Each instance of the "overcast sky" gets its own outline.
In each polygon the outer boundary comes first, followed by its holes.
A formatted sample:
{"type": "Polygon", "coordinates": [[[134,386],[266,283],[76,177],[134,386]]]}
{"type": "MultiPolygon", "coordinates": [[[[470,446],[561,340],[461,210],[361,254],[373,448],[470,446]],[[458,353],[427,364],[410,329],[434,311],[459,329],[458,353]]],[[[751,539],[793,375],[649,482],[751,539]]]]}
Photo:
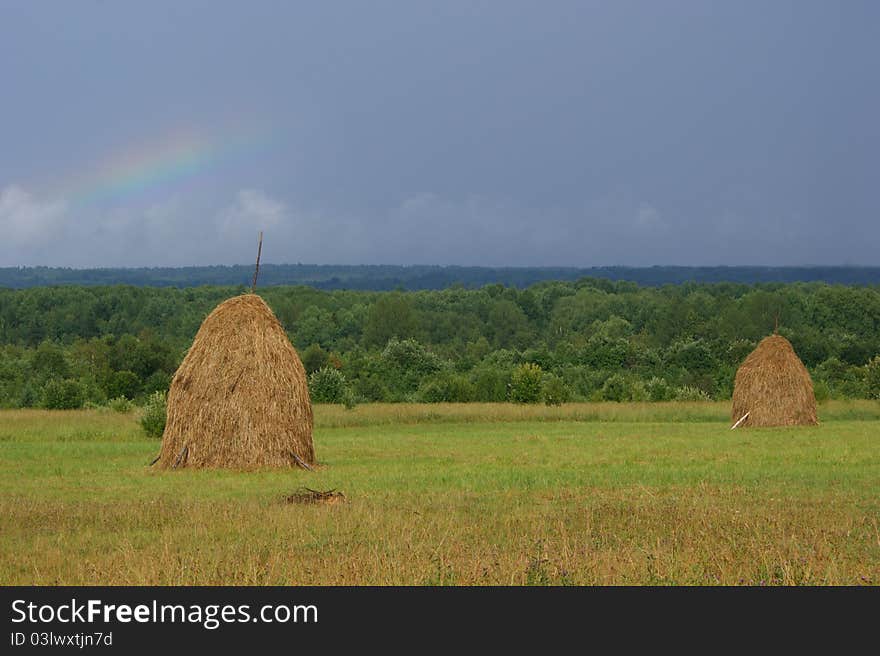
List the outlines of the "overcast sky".
{"type": "Polygon", "coordinates": [[[871,1],[543,1],[257,2],[0,0],[0,265],[137,266],[250,263],[258,231],[265,230],[264,258],[269,262],[512,265],[880,264],[880,3],[871,1]]]}

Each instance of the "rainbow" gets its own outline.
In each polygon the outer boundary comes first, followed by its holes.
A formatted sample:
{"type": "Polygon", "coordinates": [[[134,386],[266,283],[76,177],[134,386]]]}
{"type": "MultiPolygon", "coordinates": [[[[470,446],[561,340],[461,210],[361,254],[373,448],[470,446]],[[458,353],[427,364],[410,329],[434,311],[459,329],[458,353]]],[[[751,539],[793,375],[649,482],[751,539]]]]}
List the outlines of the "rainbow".
{"type": "Polygon", "coordinates": [[[189,132],[181,132],[137,145],[130,145],[125,149],[82,173],[67,180],[59,186],[58,193],[71,204],[82,205],[119,201],[150,191],[163,188],[214,170],[221,164],[251,152],[269,142],[268,135],[264,132],[228,138],[218,141],[189,132]]]}

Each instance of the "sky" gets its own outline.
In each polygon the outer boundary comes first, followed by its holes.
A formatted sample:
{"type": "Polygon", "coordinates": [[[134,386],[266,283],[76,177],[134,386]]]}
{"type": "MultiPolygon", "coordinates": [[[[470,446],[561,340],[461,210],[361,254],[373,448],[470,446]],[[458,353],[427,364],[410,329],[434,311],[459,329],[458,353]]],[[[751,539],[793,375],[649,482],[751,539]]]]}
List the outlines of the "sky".
{"type": "Polygon", "coordinates": [[[259,230],[265,231],[264,262],[326,264],[443,264],[504,266],[880,264],[880,3],[869,1],[558,0],[309,2],[221,1],[0,0],[0,266],[41,265],[83,267],[209,265],[253,262],[259,230]]]}

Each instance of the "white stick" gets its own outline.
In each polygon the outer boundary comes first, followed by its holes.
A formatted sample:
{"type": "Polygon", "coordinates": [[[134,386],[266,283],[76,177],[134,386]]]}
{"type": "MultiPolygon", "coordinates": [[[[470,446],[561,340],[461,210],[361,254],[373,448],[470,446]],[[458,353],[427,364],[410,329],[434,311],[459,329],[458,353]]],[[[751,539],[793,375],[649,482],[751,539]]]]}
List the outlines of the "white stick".
{"type": "Polygon", "coordinates": [[[745,419],[749,416],[750,412],[747,412],[732,426],[730,430],[736,429],[738,427],[743,423],[745,419]]]}

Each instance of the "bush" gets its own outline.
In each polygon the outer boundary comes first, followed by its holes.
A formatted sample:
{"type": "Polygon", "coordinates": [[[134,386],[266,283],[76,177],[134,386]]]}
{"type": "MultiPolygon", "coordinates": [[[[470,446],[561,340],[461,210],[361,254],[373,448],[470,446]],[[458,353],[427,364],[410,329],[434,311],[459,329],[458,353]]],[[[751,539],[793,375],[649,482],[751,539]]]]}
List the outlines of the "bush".
{"type": "Polygon", "coordinates": [[[712,399],[706,392],[698,388],[689,386],[684,386],[677,389],[676,388],[674,400],[677,401],[708,401],[712,399]]]}
{"type": "Polygon", "coordinates": [[[168,392],[171,380],[171,375],[163,371],[155,371],[143,382],[143,392],[148,395],[156,391],[168,392]]]}
{"type": "Polygon", "coordinates": [[[571,400],[571,391],[561,378],[553,374],[548,374],[545,378],[542,387],[542,397],[546,405],[551,406],[558,406],[571,400]]]}
{"type": "Polygon", "coordinates": [[[824,381],[827,385],[833,398],[865,398],[870,396],[869,385],[869,378],[871,374],[871,365],[859,367],[848,364],[833,356],[818,366],[815,371],[814,382],[824,381]]]}
{"type": "Polygon", "coordinates": [[[388,400],[389,393],[381,378],[375,374],[371,374],[355,379],[354,384],[354,389],[357,397],[367,402],[383,402],[388,400]]]}
{"type": "Polygon", "coordinates": [[[351,389],[347,388],[343,398],[342,402],[344,406],[347,410],[353,410],[358,404],[359,400],[351,389]]]}
{"type": "Polygon", "coordinates": [[[332,404],[344,403],[346,394],[346,382],[344,374],[340,371],[332,367],[323,367],[310,375],[308,380],[310,395],[313,403],[334,403],[332,404]]]}
{"type": "Polygon", "coordinates": [[[400,340],[392,339],[387,344],[381,355],[382,373],[385,379],[385,384],[396,397],[404,397],[409,392],[415,392],[425,379],[436,374],[441,371],[443,363],[439,357],[417,341],[413,339],[400,340]]]}
{"type": "Polygon", "coordinates": [[[630,390],[630,400],[634,402],[644,402],[649,400],[648,393],[645,383],[641,380],[635,380],[631,383],[630,390]]]}
{"type": "Polygon", "coordinates": [[[866,367],[866,381],[867,393],[870,398],[876,399],[880,399],[880,354],[871,360],[866,367]]]}
{"type": "Polygon", "coordinates": [[[306,371],[309,375],[325,367],[329,364],[329,354],[318,344],[312,344],[302,352],[301,357],[302,362],[306,371]]]}
{"type": "Polygon", "coordinates": [[[670,401],[675,397],[675,390],[664,378],[652,377],[645,385],[648,400],[655,402],[670,401]]]}
{"type": "Polygon", "coordinates": [[[50,380],[43,389],[42,402],[43,407],[49,409],[76,409],[81,408],[85,400],[85,394],[82,385],[76,380],[69,379],[67,380],[50,380]]]}
{"type": "Polygon", "coordinates": [[[108,398],[115,398],[121,396],[132,399],[140,392],[141,382],[137,375],[131,371],[125,370],[113,372],[105,383],[105,391],[108,398]]]}
{"type": "Polygon", "coordinates": [[[486,366],[482,366],[474,370],[472,374],[475,393],[475,400],[482,402],[502,402],[507,400],[510,383],[510,370],[504,370],[496,367],[486,366]]]}
{"type": "Polygon", "coordinates": [[[31,360],[31,373],[40,380],[57,379],[62,380],[70,375],[70,368],[66,360],[63,349],[58,345],[44,340],[35,351],[31,360]]]}
{"type": "Polygon", "coordinates": [[[541,368],[537,364],[531,363],[524,363],[516,368],[511,376],[510,391],[510,400],[519,403],[537,403],[540,399],[543,374],[541,368]]]}
{"type": "Polygon", "coordinates": [[[475,387],[466,377],[459,375],[446,375],[427,382],[420,388],[419,397],[422,402],[433,403],[443,402],[456,403],[462,403],[474,400],[475,394],[475,387]]]}
{"type": "Polygon", "coordinates": [[[830,399],[831,393],[829,386],[824,380],[820,380],[815,382],[814,383],[814,395],[817,402],[822,403],[830,399]]]}
{"type": "Polygon", "coordinates": [[[108,401],[107,406],[113,411],[121,413],[127,413],[133,409],[133,403],[123,396],[119,396],[108,401]]]}
{"type": "Polygon", "coordinates": [[[674,343],[667,351],[667,357],[670,364],[682,367],[692,374],[704,374],[713,370],[717,364],[711,350],[703,340],[684,340],[674,343]]]}
{"type": "Polygon", "coordinates": [[[601,395],[603,400],[607,401],[622,402],[630,399],[630,387],[625,377],[619,374],[614,374],[607,379],[603,385],[601,395]]]}
{"type": "Polygon", "coordinates": [[[28,408],[36,406],[40,402],[41,396],[34,384],[31,382],[26,382],[18,399],[18,407],[23,408],[28,408]]]}
{"type": "Polygon", "coordinates": [[[166,393],[157,390],[148,397],[140,419],[140,424],[145,433],[150,437],[159,438],[163,435],[167,418],[166,411],[166,393]]]}

